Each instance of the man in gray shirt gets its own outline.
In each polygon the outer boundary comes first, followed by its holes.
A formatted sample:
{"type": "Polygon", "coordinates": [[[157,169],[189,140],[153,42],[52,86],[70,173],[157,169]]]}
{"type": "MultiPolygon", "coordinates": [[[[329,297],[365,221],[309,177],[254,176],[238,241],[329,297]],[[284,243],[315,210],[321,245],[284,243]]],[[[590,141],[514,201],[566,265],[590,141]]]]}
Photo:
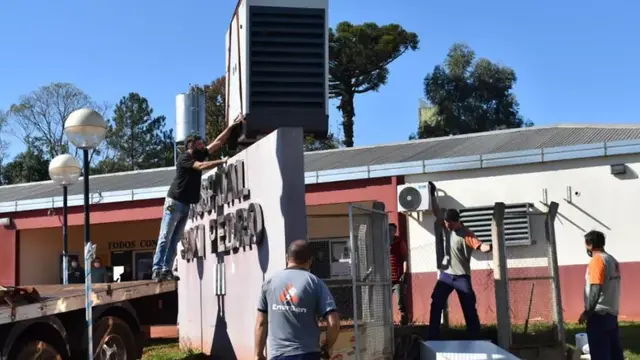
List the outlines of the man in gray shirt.
{"type": "Polygon", "coordinates": [[[338,337],[340,324],[334,299],[324,282],[310,272],[311,264],[313,255],[311,246],[305,240],[296,240],[289,246],[286,257],[287,263],[287,268],[277,273],[264,282],[258,304],[258,310],[255,333],[255,360],[266,360],[264,351],[267,344],[269,360],[321,360],[320,333],[317,316],[323,316],[327,322],[326,348],[323,347],[324,357],[331,355],[332,348],[338,337]]]}
{"type": "Polygon", "coordinates": [[[481,326],[476,307],[476,297],[472,286],[470,261],[472,252],[477,250],[486,253],[493,251],[490,243],[483,243],[476,237],[474,233],[463,225],[460,220],[460,213],[454,209],[447,209],[443,219],[437,200],[435,183],[429,182],[429,191],[433,212],[444,231],[445,243],[445,263],[431,295],[432,301],[430,310],[429,333],[429,340],[440,340],[440,333],[441,317],[449,296],[454,290],[457,292],[467,327],[467,332],[472,339],[476,339],[480,334],[481,326]]]}

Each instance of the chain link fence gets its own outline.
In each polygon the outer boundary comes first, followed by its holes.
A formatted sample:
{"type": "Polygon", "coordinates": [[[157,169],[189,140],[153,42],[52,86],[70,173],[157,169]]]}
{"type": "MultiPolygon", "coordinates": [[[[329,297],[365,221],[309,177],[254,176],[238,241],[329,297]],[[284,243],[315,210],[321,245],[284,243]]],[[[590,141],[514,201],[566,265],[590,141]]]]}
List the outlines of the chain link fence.
{"type": "Polygon", "coordinates": [[[351,272],[352,287],[354,303],[354,323],[356,350],[356,359],[390,359],[393,355],[393,318],[391,277],[389,263],[389,245],[388,218],[386,213],[353,205],[351,205],[349,213],[351,234],[350,235],[351,261],[353,265],[351,272]]]}
{"type": "Polygon", "coordinates": [[[388,218],[386,213],[360,205],[348,205],[345,213],[333,214],[327,213],[308,215],[312,224],[314,236],[309,240],[314,252],[311,271],[325,282],[333,295],[341,320],[341,331],[352,335],[350,341],[353,350],[349,358],[365,360],[389,359],[393,358],[393,316],[391,278],[389,260],[389,247],[388,218]]]}

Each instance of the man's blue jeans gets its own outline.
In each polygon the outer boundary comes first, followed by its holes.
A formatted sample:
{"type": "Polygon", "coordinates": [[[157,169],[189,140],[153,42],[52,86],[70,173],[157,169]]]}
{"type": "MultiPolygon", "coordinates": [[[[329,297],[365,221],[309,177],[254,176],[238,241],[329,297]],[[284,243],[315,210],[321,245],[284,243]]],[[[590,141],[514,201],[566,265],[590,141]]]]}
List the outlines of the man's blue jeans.
{"type": "Polygon", "coordinates": [[[453,275],[442,272],[433,290],[429,324],[429,339],[434,340],[439,340],[440,334],[441,317],[449,296],[454,290],[457,292],[465,320],[467,327],[467,333],[473,340],[480,336],[480,323],[476,307],[476,297],[472,285],[470,275],[453,275]]]}
{"type": "Polygon", "coordinates": [[[163,214],[158,241],[153,263],[153,270],[159,270],[164,271],[171,270],[176,254],[177,245],[182,237],[188,218],[190,209],[190,205],[179,202],[170,198],[166,198],[163,209],[163,214]]]}
{"type": "Polygon", "coordinates": [[[601,314],[595,313],[588,316],[586,329],[588,338],[590,356],[592,360],[623,360],[624,356],[619,333],[618,317],[610,314],[601,314]]]}

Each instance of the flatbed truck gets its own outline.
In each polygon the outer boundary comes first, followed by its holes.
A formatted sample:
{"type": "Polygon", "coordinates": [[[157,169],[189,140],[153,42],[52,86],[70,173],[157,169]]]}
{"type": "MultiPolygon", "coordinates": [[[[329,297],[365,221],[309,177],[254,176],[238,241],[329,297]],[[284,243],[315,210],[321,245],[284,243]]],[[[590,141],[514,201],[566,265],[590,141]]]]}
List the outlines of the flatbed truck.
{"type": "MultiPolygon", "coordinates": [[[[46,359],[67,360],[87,358],[87,329],[85,319],[85,301],[84,284],[72,284],[68,285],[48,285],[14,288],[0,288],[0,319],[0,360],[23,360],[46,359]]],[[[176,324],[177,316],[177,289],[175,281],[166,281],[157,283],[153,281],[134,281],[118,283],[94,284],[92,288],[93,310],[93,344],[94,360],[127,360],[140,359],[146,338],[145,330],[147,326],[159,324],[176,324]]]]}

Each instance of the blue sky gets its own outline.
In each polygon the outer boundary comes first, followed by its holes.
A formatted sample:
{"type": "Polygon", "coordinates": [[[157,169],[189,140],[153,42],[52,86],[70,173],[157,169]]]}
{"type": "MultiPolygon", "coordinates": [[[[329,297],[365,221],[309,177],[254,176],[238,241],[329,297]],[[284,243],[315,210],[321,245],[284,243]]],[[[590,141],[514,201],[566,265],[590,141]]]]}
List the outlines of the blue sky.
{"type": "MultiPolygon", "coordinates": [[[[330,21],[332,25],[340,21],[398,23],[420,35],[420,50],[405,55],[392,65],[389,83],[378,92],[356,97],[355,146],[404,141],[417,127],[418,99],[423,96],[423,78],[442,59],[453,42],[466,42],[481,56],[514,68],[518,76],[517,93],[523,115],[539,125],[562,123],[638,123],[640,108],[638,58],[640,54],[640,1],[547,0],[525,1],[503,0],[470,1],[384,0],[330,0],[330,21]]],[[[157,0],[62,0],[11,0],[0,2],[0,109],[6,109],[22,95],[51,82],[72,82],[98,101],[114,104],[132,90],[148,98],[156,113],[166,115],[172,127],[175,119],[175,95],[188,89],[188,83],[206,83],[224,73],[224,37],[236,0],[189,0],[179,1],[157,0]]],[[[330,124],[335,131],[341,115],[332,106],[330,124]]],[[[10,138],[12,155],[21,150],[18,140],[10,138]]]]}

